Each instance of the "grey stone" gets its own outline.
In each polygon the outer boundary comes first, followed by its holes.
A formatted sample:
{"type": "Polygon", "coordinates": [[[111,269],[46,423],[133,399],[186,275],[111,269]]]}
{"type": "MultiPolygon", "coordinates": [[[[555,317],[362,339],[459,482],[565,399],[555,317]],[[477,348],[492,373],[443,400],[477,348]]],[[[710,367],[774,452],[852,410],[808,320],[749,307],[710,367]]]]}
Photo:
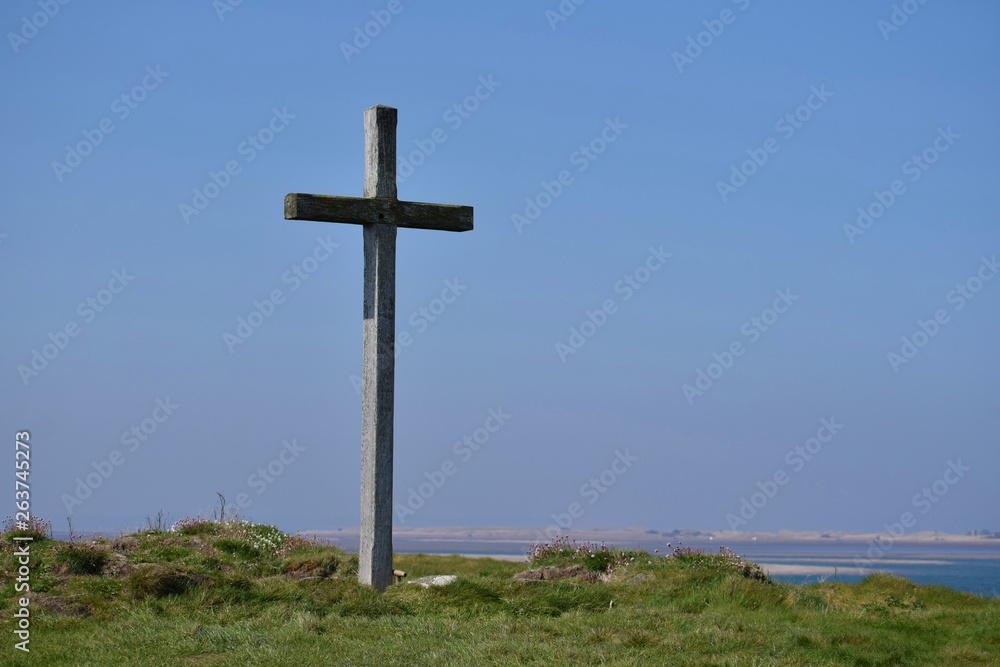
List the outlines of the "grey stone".
{"type": "Polygon", "coordinates": [[[457,581],[458,577],[454,575],[433,575],[412,580],[407,582],[409,584],[418,584],[425,588],[434,587],[440,587],[449,585],[457,581]]]}
{"type": "Polygon", "coordinates": [[[514,575],[513,579],[519,581],[541,581],[567,579],[578,578],[588,582],[593,583],[600,580],[600,575],[585,568],[579,565],[564,567],[557,567],[551,566],[527,570],[514,575]]]}

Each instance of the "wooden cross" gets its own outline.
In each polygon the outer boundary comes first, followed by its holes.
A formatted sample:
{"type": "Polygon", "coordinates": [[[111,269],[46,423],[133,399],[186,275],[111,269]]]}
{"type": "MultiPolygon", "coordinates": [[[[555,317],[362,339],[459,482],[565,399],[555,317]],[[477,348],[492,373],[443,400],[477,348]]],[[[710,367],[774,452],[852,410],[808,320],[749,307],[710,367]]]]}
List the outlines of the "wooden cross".
{"type": "Polygon", "coordinates": [[[381,105],[365,109],[365,167],[364,198],[306,194],[288,194],[285,198],[285,219],[363,224],[364,246],[364,318],[361,513],[359,581],[381,591],[393,582],[392,525],[395,281],[396,227],[453,231],[473,230],[473,207],[398,201],[397,196],[396,171],[396,141],[397,109],[381,105]]]}

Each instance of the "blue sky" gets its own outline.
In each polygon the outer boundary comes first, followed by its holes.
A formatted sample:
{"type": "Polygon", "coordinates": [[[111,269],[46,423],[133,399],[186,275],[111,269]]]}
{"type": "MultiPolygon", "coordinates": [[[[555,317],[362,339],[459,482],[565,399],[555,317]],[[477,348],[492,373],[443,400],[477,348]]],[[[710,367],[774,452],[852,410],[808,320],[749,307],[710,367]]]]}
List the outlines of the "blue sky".
{"type": "Polygon", "coordinates": [[[131,526],[162,510],[174,519],[211,510],[217,492],[244,501],[243,515],[291,530],[357,526],[359,510],[360,400],[351,377],[361,375],[362,233],[356,226],[283,221],[282,200],[287,192],[362,194],[363,108],[381,103],[399,108],[400,199],[475,206],[475,231],[461,234],[401,229],[398,240],[396,397],[396,524],[603,527],[876,530],[910,513],[912,530],[1000,529],[998,347],[1000,289],[995,194],[998,171],[996,5],[990,2],[774,4],[743,0],[693,4],[584,2],[430,3],[60,3],[5,2],[3,214],[0,224],[0,277],[6,323],[0,336],[0,431],[30,431],[32,510],[61,528],[110,529],[131,526]]]}

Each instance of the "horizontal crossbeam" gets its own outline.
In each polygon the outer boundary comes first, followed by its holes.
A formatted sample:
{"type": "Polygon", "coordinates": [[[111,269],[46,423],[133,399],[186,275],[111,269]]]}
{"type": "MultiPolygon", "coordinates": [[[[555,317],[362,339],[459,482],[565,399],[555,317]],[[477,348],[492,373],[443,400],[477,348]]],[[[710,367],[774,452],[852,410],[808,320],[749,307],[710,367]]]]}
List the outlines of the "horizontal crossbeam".
{"type": "Polygon", "coordinates": [[[400,201],[386,198],[362,198],[294,193],[285,196],[285,219],[356,224],[392,223],[402,228],[422,229],[460,232],[473,230],[473,207],[400,201]]]}

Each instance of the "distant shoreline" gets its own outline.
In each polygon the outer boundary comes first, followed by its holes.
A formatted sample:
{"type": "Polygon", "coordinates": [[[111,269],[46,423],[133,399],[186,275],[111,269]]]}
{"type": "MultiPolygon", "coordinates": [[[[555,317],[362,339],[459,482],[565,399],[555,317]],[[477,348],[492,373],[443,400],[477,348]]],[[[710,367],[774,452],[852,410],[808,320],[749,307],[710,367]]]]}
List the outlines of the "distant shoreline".
{"type": "MultiPolygon", "coordinates": [[[[640,547],[663,552],[680,544],[694,548],[713,549],[723,546],[732,548],[809,547],[812,552],[827,545],[839,552],[851,547],[861,552],[873,547],[889,552],[892,548],[906,546],[911,556],[922,547],[927,547],[933,555],[952,546],[961,553],[985,557],[1000,557],[1000,535],[971,535],[923,531],[894,537],[887,532],[805,531],[785,530],[774,532],[715,531],[694,529],[654,530],[640,528],[610,529],[595,528],[562,531],[561,535],[582,542],[602,542],[624,548],[640,547]]],[[[428,527],[395,526],[393,532],[395,549],[402,552],[420,552],[511,555],[525,554],[530,545],[550,541],[550,537],[540,529],[495,526],[477,527],[460,526],[428,527]]],[[[340,544],[346,549],[355,550],[360,535],[357,527],[333,529],[310,529],[295,531],[304,536],[313,536],[340,544]]],[[[116,530],[78,531],[77,537],[89,535],[116,536],[131,532],[141,532],[141,528],[116,530]]],[[[53,536],[57,539],[69,539],[68,532],[56,530],[53,536]]]]}
{"type": "MultiPolygon", "coordinates": [[[[807,531],[785,530],[774,532],[717,531],[692,529],[664,530],[660,531],[637,528],[617,529],[599,529],[563,530],[572,539],[600,539],[610,537],[648,540],[652,538],[688,538],[745,541],[755,541],[759,540],[779,542],[813,541],[822,543],[832,541],[868,541],[877,537],[890,537],[888,532],[872,533],[833,531],[807,531]]],[[[394,535],[416,539],[465,539],[511,541],[536,540],[545,533],[537,529],[489,526],[485,527],[397,527],[393,531],[394,535]]],[[[895,541],[912,543],[931,542],[953,542],[967,544],[995,544],[1000,549],[1000,534],[988,536],[924,531],[901,535],[895,541]]],[[[312,529],[299,531],[304,534],[314,534],[325,536],[358,534],[358,528],[334,529],[312,529]]]]}
{"type": "MultiPolygon", "coordinates": [[[[637,528],[625,529],[596,529],[563,531],[572,540],[612,544],[624,548],[639,546],[666,551],[668,542],[673,548],[680,544],[696,548],[713,548],[720,546],[747,548],[765,548],[769,546],[835,547],[839,550],[852,547],[862,551],[875,547],[887,552],[896,546],[906,546],[910,552],[925,546],[937,554],[944,548],[953,547],[965,553],[974,552],[978,556],[1000,558],[1000,536],[962,535],[926,531],[894,537],[887,533],[856,533],[836,531],[796,531],[756,532],[685,530],[656,531],[637,528]]],[[[500,527],[395,527],[393,534],[395,549],[404,552],[430,551],[440,553],[450,552],[471,555],[491,554],[509,556],[516,553],[524,553],[531,544],[548,541],[546,535],[535,529],[500,527]]],[[[341,543],[347,548],[358,540],[358,528],[345,528],[336,530],[305,530],[300,532],[341,543]]]]}

